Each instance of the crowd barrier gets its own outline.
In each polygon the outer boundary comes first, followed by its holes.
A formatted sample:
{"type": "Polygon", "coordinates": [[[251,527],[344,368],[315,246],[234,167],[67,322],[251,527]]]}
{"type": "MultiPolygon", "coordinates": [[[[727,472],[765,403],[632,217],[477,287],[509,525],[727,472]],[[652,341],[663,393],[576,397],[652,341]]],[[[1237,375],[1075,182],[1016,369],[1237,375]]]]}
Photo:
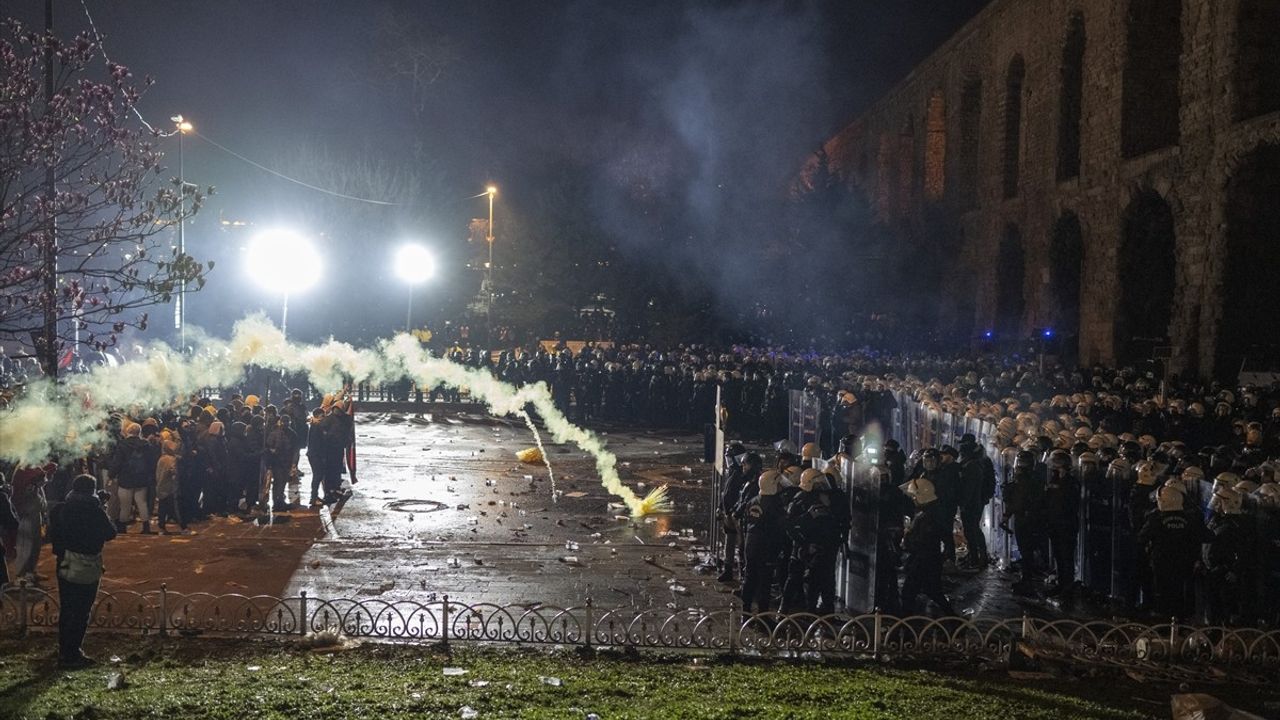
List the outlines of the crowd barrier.
{"type": "MultiPolygon", "coordinates": [[[[1251,629],[1100,621],[1048,620],[1029,618],[897,617],[878,613],[825,615],[763,613],[747,616],[734,607],[680,609],[623,607],[602,609],[591,604],[565,608],[533,604],[461,603],[444,596],[426,601],[297,596],[185,594],[162,590],[100,592],[89,621],[92,629],[171,637],[260,635],[284,638],[329,633],[370,640],[491,645],[538,645],[754,654],[786,658],[813,652],[825,656],[932,659],[961,658],[1007,662],[1020,648],[1033,647],[1041,654],[1129,668],[1139,666],[1155,670],[1230,671],[1233,680],[1265,682],[1280,668],[1280,632],[1251,629]]],[[[0,592],[0,629],[19,636],[56,629],[59,610],[57,594],[21,584],[0,592]]]]}

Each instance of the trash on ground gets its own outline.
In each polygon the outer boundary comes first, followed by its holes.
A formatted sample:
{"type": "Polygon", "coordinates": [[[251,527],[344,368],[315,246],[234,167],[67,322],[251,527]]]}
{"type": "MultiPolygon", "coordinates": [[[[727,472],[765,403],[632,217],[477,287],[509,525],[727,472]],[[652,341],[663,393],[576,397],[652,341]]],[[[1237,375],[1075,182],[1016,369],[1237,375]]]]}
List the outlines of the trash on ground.
{"type": "Polygon", "coordinates": [[[459,676],[467,674],[469,670],[459,667],[443,667],[443,676],[459,676]]]}
{"type": "Polygon", "coordinates": [[[490,681],[484,680],[472,680],[468,683],[470,687],[477,688],[487,687],[490,683],[490,681]]]}
{"type": "Polygon", "coordinates": [[[516,457],[520,462],[528,464],[534,464],[543,462],[544,458],[542,451],[535,447],[531,447],[516,453],[516,457]]]}
{"type": "Polygon", "coordinates": [[[580,560],[577,556],[564,556],[559,559],[562,563],[573,566],[581,566],[582,564],[580,560]]]}
{"type": "Polygon", "coordinates": [[[1261,716],[1234,709],[1211,695],[1200,693],[1179,693],[1171,696],[1171,705],[1173,720],[1264,720],[1261,716]]]}
{"type": "Polygon", "coordinates": [[[558,687],[562,686],[563,682],[560,678],[548,676],[540,676],[539,679],[542,684],[558,687]]]}
{"type": "Polygon", "coordinates": [[[463,706],[460,710],[460,717],[464,720],[473,720],[479,716],[478,711],[469,706],[463,706]]]}
{"type": "Polygon", "coordinates": [[[129,687],[123,672],[113,672],[108,675],[107,682],[107,690],[120,690],[129,687]]]}

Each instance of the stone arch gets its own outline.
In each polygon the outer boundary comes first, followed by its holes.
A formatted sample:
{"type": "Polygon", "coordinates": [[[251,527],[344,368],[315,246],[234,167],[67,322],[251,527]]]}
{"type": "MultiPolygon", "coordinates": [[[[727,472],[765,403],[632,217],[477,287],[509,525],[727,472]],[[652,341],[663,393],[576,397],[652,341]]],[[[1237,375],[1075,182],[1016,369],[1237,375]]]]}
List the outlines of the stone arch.
{"type": "Polygon", "coordinates": [[[1244,120],[1263,114],[1280,110],[1280,31],[1280,3],[1275,0],[1239,0],[1236,22],[1236,35],[1235,61],[1233,72],[1234,116],[1236,120],[1244,120]]]}
{"type": "Polygon", "coordinates": [[[958,138],[959,142],[959,157],[956,188],[961,207],[970,208],[977,204],[978,192],[980,137],[982,106],[982,81],[980,76],[975,73],[966,78],[960,98],[958,138]]]}
{"type": "Polygon", "coordinates": [[[947,144],[946,101],[943,92],[940,88],[934,90],[930,95],[926,105],[926,136],[924,170],[924,189],[926,199],[935,202],[941,200],[945,191],[945,176],[947,144]]]}
{"type": "Polygon", "coordinates": [[[1083,14],[1077,12],[1071,16],[1065,41],[1063,46],[1060,78],[1057,172],[1058,181],[1067,180],[1078,176],[1080,169],[1081,147],[1081,124],[1084,84],[1084,58],[1086,47],[1086,38],[1083,14]]]}
{"type": "Polygon", "coordinates": [[[1006,75],[1004,111],[1004,131],[1002,161],[1003,175],[1002,179],[1003,197],[1008,198],[1016,197],[1018,193],[1020,167],[1021,135],[1025,78],[1025,63],[1021,55],[1015,55],[1010,61],[1006,75]]]}
{"type": "Polygon", "coordinates": [[[1054,328],[1060,335],[1066,337],[1078,335],[1080,324],[1081,292],[1085,254],[1083,234],[1079,217],[1073,212],[1067,211],[1062,214],[1054,225],[1051,238],[1049,257],[1049,301],[1053,310],[1049,317],[1053,318],[1054,328]]]}
{"type": "Polygon", "coordinates": [[[995,328],[1000,337],[1007,340],[1020,337],[1022,320],[1025,308],[1025,250],[1021,234],[1017,226],[1011,224],[1006,227],[1000,241],[997,256],[995,272],[997,280],[996,299],[995,328]]]}
{"type": "Polygon", "coordinates": [[[1280,304],[1280,236],[1280,205],[1275,200],[1280,197],[1280,143],[1260,146],[1244,157],[1227,184],[1226,203],[1226,247],[1221,291],[1222,315],[1218,327],[1214,365],[1215,373],[1222,379],[1234,378],[1246,358],[1280,358],[1280,324],[1276,320],[1276,311],[1280,304]]]}
{"type": "Polygon", "coordinates": [[[1117,280],[1120,288],[1118,305],[1115,317],[1115,358],[1119,365],[1131,365],[1151,358],[1153,347],[1166,344],[1172,319],[1176,282],[1176,240],[1173,211],[1168,201],[1155,191],[1147,189],[1134,196],[1124,212],[1121,242],[1118,255],[1117,280]]]}
{"type": "Polygon", "coordinates": [[[1136,157],[1177,143],[1179,139],[1179,119],[1180,105],[1179,82],[1183,36],[1181,24],[1183,0],[1129,0],[1126,22],[1127,51],[1122,75],[1121,144],[1122,155],[1127,158],[1136,157]]]}

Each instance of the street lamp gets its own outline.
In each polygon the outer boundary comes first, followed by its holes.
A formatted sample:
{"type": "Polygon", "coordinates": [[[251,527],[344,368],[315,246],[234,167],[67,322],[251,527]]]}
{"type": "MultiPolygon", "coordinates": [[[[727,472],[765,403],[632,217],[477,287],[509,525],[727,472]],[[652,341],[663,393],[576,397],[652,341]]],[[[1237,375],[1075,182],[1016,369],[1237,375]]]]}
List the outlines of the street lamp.
{"type": "Polygon", "coordinates": [[[412,332],[411,318],[413,297],[413,287],[427,281],[435,272],[435,261],[432,255],[421,245],[410,243],[402,246],[397,250],[394,263],[396,274],[409,286],[408,303],[406,314],[406,332],[412,332]]]}
{"type": "Polygon", "coordinates": [[[287,337],[287,317],[289,296],[307,289],[317,282],[323,269],[321,258],[310,241],[302,235],[290,230],[277,228],[265,230],[252,238],[246,254],[246,270],[269,291],[283,295],[282,331],[287,337]]]}
{"type": "MultiPolygon", "coordinates": [[[[494,236],[494,200],[498,189],[493,185],[488,185],[485,193],[488,197],[488,206],[489,214],[487,228],[488,260],[486,267],[485,279],[488,292],[488,299],[486,305],[486,336],[492,335],[491,313],[494,297],[494,292],[492,282],[494,236]]],[[[493,340],[489,337],[488,340],[493,340]]]]}
{"type": "Polygon", "coordinates": [[[180,333],[180,347],[185,351],[186,346],[185,337],[185,294],[186,290],[185,269],[185,204],[186,186],[184,176],[183,151],[183,136],[194,130],[193,125],[180,114],[171,117],[171,121],[175,124],[174,132],[178,138],[179,192],[178,235],[178,251],[184,265],[184,273],[180,279],[175,305],[175,329],[180,333]]]}

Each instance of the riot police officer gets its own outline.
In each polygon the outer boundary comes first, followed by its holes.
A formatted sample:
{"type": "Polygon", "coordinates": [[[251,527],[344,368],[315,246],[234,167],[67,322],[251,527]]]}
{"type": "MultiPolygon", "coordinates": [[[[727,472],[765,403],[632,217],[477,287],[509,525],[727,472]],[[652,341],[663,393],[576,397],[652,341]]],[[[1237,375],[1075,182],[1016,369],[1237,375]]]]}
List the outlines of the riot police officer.
{"type": "Polygon", "coordinates": [[[741,591],[744,612],[749,614],[754,611],[763,612],[771,608],[770,598],[774,560],[777,554],[777,542],[782,526],[784,510],[778,497],[780,473],[774,469],[760,475],[757,482],[757,492],[742,508],[740,514],[743,537],[743,579],[741,591]]]}
{"type": "Polygon", "coordinates": [[[905,553],[904,576],[901,592],[901,602],[905,615],[918,612],[917,597],[922,594],[934,602],[946,615],[956,615],[955,610],[944,592],[941,579],[943,559],[943,534],[951,531],[951,519],[946,517],[938,502],[933,483],[926,477],[920,477],[909,482],[901,489],[914,501],[916,512],[903,539],[903,548],[905,553]]]}

